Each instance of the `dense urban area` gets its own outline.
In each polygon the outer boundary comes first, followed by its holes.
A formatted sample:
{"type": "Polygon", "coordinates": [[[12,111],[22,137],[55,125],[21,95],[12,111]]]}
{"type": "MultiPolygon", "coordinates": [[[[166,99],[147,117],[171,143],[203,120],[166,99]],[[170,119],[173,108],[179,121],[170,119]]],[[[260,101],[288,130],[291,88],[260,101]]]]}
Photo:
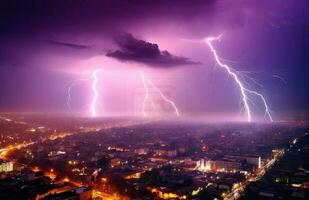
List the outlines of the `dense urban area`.
{"type": "Polygon", "coordinates": [[[309,185],[308,170],[309,130],[307,123],[288,123],[284,122],[264,124],[254,123],[225,123],[213,124],[188,120],[184,121],[149,120],[133,118],[86,119],[88,118],[38,114],[12,114],[2,113],[0,121],[0,199],[35,199],[54,200],[65,199],[140,200],[173,199],[177,200],[254,199],[307,199],[309,185]]]}

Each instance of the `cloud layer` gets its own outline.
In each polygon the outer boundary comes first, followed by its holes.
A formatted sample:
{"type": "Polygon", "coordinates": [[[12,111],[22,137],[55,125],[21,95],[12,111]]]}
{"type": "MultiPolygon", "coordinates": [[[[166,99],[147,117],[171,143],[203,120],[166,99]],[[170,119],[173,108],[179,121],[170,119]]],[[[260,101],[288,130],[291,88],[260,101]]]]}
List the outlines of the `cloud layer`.
{"type": "Polygon", "coordinates": [[[93,47],[89,45],[76,44],[72,43],[63,42],[52,40],[51,40],[46,41],[50,44],[61,46],[70,48],[75,49],[89,49],[93,47]]]}
{"type": "Polygon", "coordinates": [[[143,63],[149,66],[154,67],[172,67],[184,65],[194,65],[200,63],[192,61],[185,57],[177,56],[173,55],[169,52],[165,50],[160,50],[158,44],[152,43],[134,38],[132,34],[124,34],[119,36],[115,40],[116,44],[118,45],[120,49],[114,51],[110,51],[105,55],[123,61],[131,61],[143,63]]]}

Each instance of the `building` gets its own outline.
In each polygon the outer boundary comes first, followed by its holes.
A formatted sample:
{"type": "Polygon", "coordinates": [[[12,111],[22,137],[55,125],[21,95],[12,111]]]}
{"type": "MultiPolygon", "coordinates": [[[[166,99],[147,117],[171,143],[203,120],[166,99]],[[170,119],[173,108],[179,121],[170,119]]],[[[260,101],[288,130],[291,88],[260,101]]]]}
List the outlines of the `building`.
{"type": "Polygon", "coordinates": [[[206,172],[207,171],[215,170],[215,161],[208,160],[204,159],[201,159],[197,161],[196,164],[196,169],[200,171],[206,172]]]}
{"type": "Polygon", "coordinates": [[[218,160],[216,161],[215,162],[215,167],[216,171],[239,171],[241,166],[241,164],[237,162],[232,161],[218,160]]]}
{"type": "Polygon", "coordinates": [[[13,171],[13,162],[9,161],[8,162],[4,161],[0,161],[0,172],[9,172],[13,171]]]}

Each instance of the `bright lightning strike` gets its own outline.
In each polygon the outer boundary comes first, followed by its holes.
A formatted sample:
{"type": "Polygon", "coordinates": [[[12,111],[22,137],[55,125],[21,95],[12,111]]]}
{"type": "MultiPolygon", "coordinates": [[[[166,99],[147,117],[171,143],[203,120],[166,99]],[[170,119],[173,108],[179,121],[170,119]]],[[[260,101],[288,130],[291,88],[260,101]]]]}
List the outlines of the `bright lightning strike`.
{"type": "Polygon", "coordinates": [[[96,109],[98,97],[98,93],[97,88],[98,78],[97,73],[102,70],[96,70],[91,73],[92,78],[86,79],[77,79],[71,82],[68,87],[67,92],[67,99],[66,104],[69,110],[71,110],[72,95],[71,94],[73,87],[81,83],[82,82],[91,81],[91,83],[92,97],[90,107],[90,113],[92,117],[96,117],[97,115],[97,109],[96,109]]]}
{"type": "Polygon", "coordinates": [[[206,41],[210,49],[214,56],[215,60],[219,66],[225,69],[230,76],[234,79],[236,83],[239,87],[241,93],[242,99],[243,104],[246,112],[247,117],[247,121],[250,122],[252,121],[251,110],[248,102],[248,98],[247,93],[255,95],[261,98],[265,108],[265,115],[267,115],[268,116],[270,121],[272,122],[273,121],[269,108],[265,99],[263,95],[255,91],[253,91],[245,87],[237,75],[237,74],[234,69],[233,69],[227,65],[221,62],[217,53],[215,49],[212,44],[213,41],[220,41],[220,39],[222,35],[218,35],[220,36],[206,38],[206,41]]]}
{"type": "Polygon", "coordinates": [[[245,88],[245,91],[249,93],[253,94],[259,97],[260,97],[260,98],[262,101],[264,105],[265,109],[265,115],[266,115],[268,116],[270,121],[273,122],[273,119],[271,115],[270,110],[264,96],[261,94],[255,91],[249,90],[245,88]]]}
{"type": "Polygon", "coordinates": [[[98,94],[97,87],[98,79],[97,75],[100,70],[95,70],[94,72],[93,70],[92,77],[92,89],[93,95],[90,107],[91,116],[94,117],[98,116],[97,115],[96,104],[97,106],[98,94]]]}
{"type": "Polygon", "coordinates": [[[144,116],[147,116],[146,109],[146,104],[149,100],[153,108],[155,108],[155,106],[152,100],[149,95],[149,89],[148,85],[150,84],[152,88],[154,88],[159,94],[162,99],[166,102],[171,105],[172,109],[173,108],[176,115],[176,116],[180,116],[180,113],[175,103],[164,95],[162,91],[152,83],[152,81],[148,78],[146,78],[145,74],[142,72],[140,72],[142,81],[144,88],[145,94],[142,107],[142,112],[144,116]]]}

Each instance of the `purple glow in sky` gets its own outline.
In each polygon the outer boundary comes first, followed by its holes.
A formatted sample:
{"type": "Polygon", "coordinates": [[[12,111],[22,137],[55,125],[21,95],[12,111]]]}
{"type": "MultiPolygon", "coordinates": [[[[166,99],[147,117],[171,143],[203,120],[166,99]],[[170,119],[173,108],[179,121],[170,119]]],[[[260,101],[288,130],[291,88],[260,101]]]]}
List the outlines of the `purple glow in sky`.
{"type": "MultiPolygon", "coordinates": [[[[307,55],[309,48],[309,16],[306,9],[309,5],[307,0],[294,1],[290,0],[236,0],[232,1],[218,0],[135,0],[131,1],[121,0],[108,1],[103,0],[83,1],[70,0],[66,1],[32,1],[31,3],[12,0],[1,2],[0,23],[0,75],[1,85],[0,111],[36,111],[81,113],[86,116],[143,115],[141,111],[145,94],[139,71],[143,72],[168,100],[172,100],[181,116],[213,116],[217,119],[231,118],[246,121],[249,115],[255,120],[268,120],[301,119],[308,119],[309,113],[309,92],[305,88],[309,85],[308,74],[309,59],[307,55]],[[218,67],[218,60],[235,70],[243,87],[249,90],[242,91],[251,98],[246,99],[235,83],[223,68],[218,67]],[[223,33],[224,41],[211,43],[218,56],[217,61],[208,45],[200,42],[192,42],[219,35],[223,33]],[[68,85],[78,79],[91,79],[70,88],[68,100],[68,85]],[[263,97],[251,92],[256,91],[263,97]]],[[[162,96],[153,100],[163,108],[162,116],[170,112],[174,104],[167,103],[162,96]]]]}
{"type": "MultiPolygon", "coordinates": [[[[153,83],[144,73],[140,71],[141,78],[143,85],[145,95],[142,103],[142,112],[144,117],[148,116],[146,109],[147,104],[151,104],[150,105],[154,111],[157,111],[157,108],[149,93],[150,93],[149,90],[150,87],[154,89],[157,94],[158,95],[159,95],[161,101],[163,101],[171,106],[176,116],[178,117],[180,116],[180,112],[177,106],[176,107],[176,103],[164,95],[162,91],[156,86],[153,83]]],[[[164,115],[164,113],[161,114],[164,115]]],[[[160,110],[159,111],[160,113],[160,110]]]]}
{"type": "Polygon", "coordinates": [[[249,89],[244,86],[244,85],[237,74],[239,72],[234,71],[231,67],[221,62],[216,50],[215,49],[212,44],[213,41],[218,41],[221,39],[222,35],[220,35],[216,37],[210,37],[206,38],[206,42],[209,47],[213,53],[215,59],[218,65],[226,70],[228,74],[232,76],[236,83],[239,87],[243,104],[244,106],[247,117],[247,121],[250,122],[252,121],[252,116],[251,109],[249,105],[249,101],[248,94],[252,94],[257,96],[260,97],[264,105],[265,109],[265,113],[269,118],[272,123],[273,119],[270,113],[269,107],[263,95],[255,91],[249,89]]]}

